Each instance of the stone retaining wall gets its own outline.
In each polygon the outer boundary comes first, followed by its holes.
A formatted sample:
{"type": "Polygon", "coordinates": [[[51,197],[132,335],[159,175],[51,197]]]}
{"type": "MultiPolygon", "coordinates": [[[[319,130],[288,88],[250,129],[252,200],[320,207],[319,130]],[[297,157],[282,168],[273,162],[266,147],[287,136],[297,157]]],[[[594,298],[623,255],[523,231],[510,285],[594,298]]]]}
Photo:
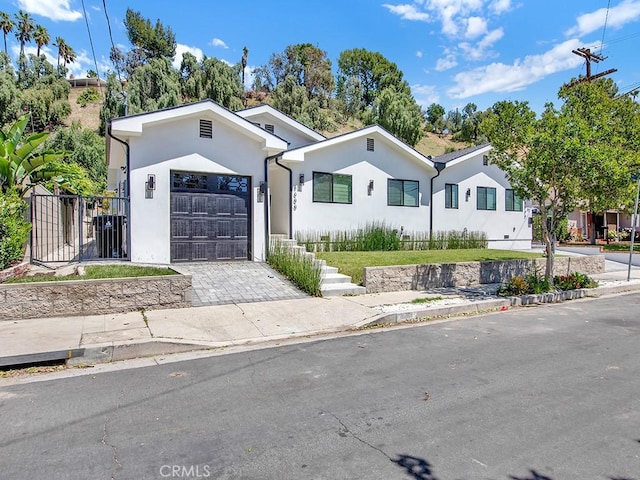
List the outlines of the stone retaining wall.
{"type": "Polygon", "coordinates": [[[0,272],[0,283],[6,282],[8,280],[14,278],[19,278],[24,276],[28,271],[31,265],[27,262],[23,262],[19,264],[1,271],[0,272]]]}
{"type": "Polygon", "coordinates": [[[0,320],[15,320],[31,318],[98,314],[157,309],[192,307],[192,287],[190,275],[168,275],[161,276],[113,279],[81,280],[0,285],[0,320]]]}
{"type": "MultiPolygon", "coordinates": [[[[523,276],[537,269],[540,273],[545,271],[546,258],[528,259],[501,261],[469,262],[376,267],[364,267],[363,283],[368,293],[374,293],[409,290],[425,290],[433,288],[474,285],[492,283],[503,283],[515,276],[523,276]]],[[[554,264],[554,275],[565,275],[576,271],[582,273],[590,275],[604,272],[604,255],[595,255],[593,256],[556,257],[554,264]]]]}

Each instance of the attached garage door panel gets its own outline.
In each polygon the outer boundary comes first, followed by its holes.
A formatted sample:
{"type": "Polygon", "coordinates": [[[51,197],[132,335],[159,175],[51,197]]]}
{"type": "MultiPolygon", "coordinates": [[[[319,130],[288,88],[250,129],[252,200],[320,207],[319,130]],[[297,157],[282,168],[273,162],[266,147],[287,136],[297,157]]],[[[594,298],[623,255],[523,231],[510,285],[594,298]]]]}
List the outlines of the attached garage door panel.
{"type": "Polygon", "coordinates": [[[192,174],[182,172],[172,172],[173,179],[171,197],[171,262],[214,261],[247,260],[249,255],[250,209],[250,197],[249,178],[231,176],[193,174],[207,178],[199,180],[198,187],[203,190],[203,185],[213,186],[213,192],[193,191],[174,191],[188,189],[178,182],[183,177],[188,177],[192,174]],[[230,185],[234,186],[234,191],[224,190],[230,185]]]}

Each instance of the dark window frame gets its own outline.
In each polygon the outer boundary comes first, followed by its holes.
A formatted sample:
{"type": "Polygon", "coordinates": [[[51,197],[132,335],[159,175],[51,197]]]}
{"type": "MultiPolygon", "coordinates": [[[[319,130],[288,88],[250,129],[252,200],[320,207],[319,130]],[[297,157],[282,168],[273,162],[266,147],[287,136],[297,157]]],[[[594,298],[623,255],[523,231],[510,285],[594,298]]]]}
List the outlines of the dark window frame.
{"type": "Polygon", "coordinates": [[[497,189],[494,187],[484,187],[478,186],[476,190],[477,195],[476,210],[493,211],[497,211],[497,189]],[[490,191],[493,191],[493,209],[488,203],[488,195],[486,194],[490,191]]]}
{"type": "Polygon", "coordinates": [[[313,203],[321,203],[334,204],[349,205],[353,203],[353,176],[348,174],[343,174],[326,172],[312,171],[312,199],[313,203]],[[316,177],[319,175],[331,176],[330,192],[331,200],[321,200],[316,198],[316,177]],[[344,202],[335,200],[334,186],[336,177],[349,178],[349,184],[348,201],[344,202]]]}
{"type": "Polygon", "coordinates": [[[420,183],[418,180],[387,178],[387,206],[412,207],[420,207],[420,183]],[[402,182],[402,189],[401,204],[392,204],[390,200],[389,190],[392,182],[402,182]],[[416,201],[415,205],[411,204],[405,204],[405,183],[415,183],[417,188],[416,189],[417,194],[415,200],[416,201]]]}
{"type": "Polygon", "coordinates": [[[453,184],[445,183],[445,208],[450,209],[459,209],[459,184],[453,184]],[[453,190],[455,190],[455,195],[453,194],[453,190]]]}
{"type": "Polygon", "coordinates": [[[523,199],[519,197],[513,189],[505,189],[505,211],[519,212],[523,212],[523,199]],[[519,201],[519,208],[516,208],[518,203],[519,201]]]}

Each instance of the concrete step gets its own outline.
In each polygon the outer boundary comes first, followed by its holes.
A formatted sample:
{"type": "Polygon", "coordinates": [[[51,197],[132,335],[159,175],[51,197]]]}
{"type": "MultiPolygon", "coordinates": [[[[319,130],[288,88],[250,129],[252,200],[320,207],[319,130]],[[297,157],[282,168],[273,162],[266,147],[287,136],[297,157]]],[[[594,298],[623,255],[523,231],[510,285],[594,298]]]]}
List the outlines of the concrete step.
{"type": "Polygon", "coordinates": [[[351,283],[341,283],[339,284],[323,284],[321,287],[321,291],[323,296],[329,296],[352,295],[358,295],[366,293],[366,288],[361,286],[356,285],[351,283]]]}
{"type": "Polygon", "coordinates": [[[324,260],[316,260],[317,264],[319,262],[325,262],[320,264],[322,274],[325,274],[338,273],[338,268],[336,267],[328,266],[324,260]]]}
{"type": "Polygon", "coordinates": [[[343,274],[337,273],[323,273],[321,279],[322,285],[335,284],[351,284],[351,277],[343,274]]]}

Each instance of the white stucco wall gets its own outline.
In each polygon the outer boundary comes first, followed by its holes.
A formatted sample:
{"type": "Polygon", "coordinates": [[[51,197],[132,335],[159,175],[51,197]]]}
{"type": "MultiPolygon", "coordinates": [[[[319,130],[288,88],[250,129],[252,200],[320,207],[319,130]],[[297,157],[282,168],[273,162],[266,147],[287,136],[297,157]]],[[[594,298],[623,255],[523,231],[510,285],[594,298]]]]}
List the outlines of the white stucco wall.
{"type": "Polygon", "coordinates": [[[157,124],[145,127],[142,136],[130,138],[131,222],[131,260],[135,262],[170,264],[170,170],[244,175],[251,177],[252,194],[251,211],[251,255],[254,260],[262,260],[264,256],[264,206],[258,190],[260,181],[264,180],[264,160],[267,155],[262,149],[261,143],[242,134],[237,130],[213,119],[213,139],[199,138],[199,119],[208,117],[201,116],[183,119],[178,122],[157,124]],[[145,198],[145,184],[148,174],[156,175],[156,188],[151,199],[145,198]]]}
{"type": "Polygon", "coordinates": [[[483,156],[480,155],[456,164],[449,164],[434,181],[433,231],[461,230],[465,228],[469,231],[485,231],[489,240],[489,248],[510,249],[527,249],[531,247],[532,229],[529,225],[528,219],[531,215],[530,209],[524,207],[522,212],[505,211],[505,189],[511,188],[503,171],[493,165],[483,165],[483,156]],[[477,210],[477,190],[478,186],[496,188],[496,210],[477,210]],[[445,208],[445,183],[458,184],[458,209],[445,208]],[[471,193],[467,201],[466,192],[469,188],[471,193]]]}
{"type": "Polygon", "coordinates": [[[403,227],[405,232],[427,232],[429,227],[429,177],[436,173],[430,166],[420,165],[416,159],[408,157],[407,153],[391,146],[376,134],[369,136],[375,139],[375,148],[373,152],[366,150],[366,137],[360,137],[315,151],[306,153],[304,163],[290,162],[286,164],[293,170],[294,190],[293,232],[347,230],[356,229],[372,222],[383,222],[399,230],[403,227]],[[334,173],[352,175],[352,204],[325,203],[313,202],[313,172],[334,173]],[[419,207],[399,206],[387,206],[387,182],[388,178],[419,181],[419,207]],[[374,188],[371,195],[367,195],[370,180],[374,180],[374,188]],[[304,186],[299,183],[300,174],[304,174],[304,186]]]}

